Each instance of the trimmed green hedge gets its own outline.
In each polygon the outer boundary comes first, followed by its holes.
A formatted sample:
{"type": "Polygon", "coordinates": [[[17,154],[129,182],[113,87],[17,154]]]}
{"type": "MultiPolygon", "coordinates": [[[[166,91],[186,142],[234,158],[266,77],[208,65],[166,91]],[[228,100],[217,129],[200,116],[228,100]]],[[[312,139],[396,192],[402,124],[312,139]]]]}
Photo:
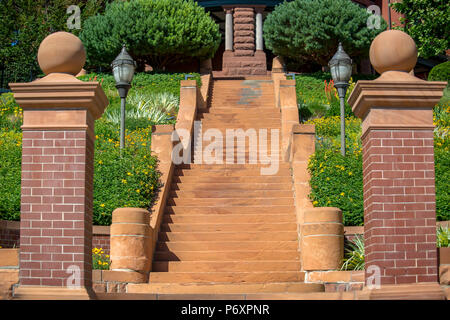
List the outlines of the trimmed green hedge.
{"type": "Polygon", "coordinates": [[[449,61],[439,64],[432,68],[428,76],[428,80],[431,81],[450,81],[450,61],[449,61]]]}

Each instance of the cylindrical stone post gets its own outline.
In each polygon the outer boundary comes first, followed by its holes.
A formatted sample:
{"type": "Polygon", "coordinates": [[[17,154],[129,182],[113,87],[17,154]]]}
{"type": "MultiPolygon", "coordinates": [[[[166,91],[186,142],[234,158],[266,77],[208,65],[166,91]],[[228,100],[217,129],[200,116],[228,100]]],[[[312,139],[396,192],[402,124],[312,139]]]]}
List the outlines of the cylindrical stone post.
{"type": "Polygon", "coordinates": [[[148,279],[148,274],[150,270],[152,253],[153,237],[150,226],[150,214],[147,210],[138,208],[119,208],[113,211],[112,217],[110,245],[111,270],[126,272],[128,279],[133,279],[133,282],[146,282],[148,279]]]}
{"type": "Polygon", "coordinates": [[[231,8],[225,8],[226,17],[225,22],[225,50],[228,51],[232,51],[233,49],[233,13],[231,8]]]}
{"type": "Polygon", "coordinates": [[[338,208],[326,207],[320,208],[310,208],[304,210],[304,220],[301,226],[301,244],[302,266],[303,270],[309,271],[316,270],[335,270],[339,269],[342,263],[344,248],[344,231],[342,215],[342,211],[338,208]]]}
{"type": "Polygon", "coordinates": [[[257,8],[255,9],[256,13],[256,50],[258,51],[262,51],[263,49],[263,14],[264,8],[257,8]]]}
{"type": "Polygon", "coordinates": [[[364,225],[366,284],[371,285],[378,283],[382,285],[427,282],[437,282],[436,219],[433,132],[433,108],[440,98],[447,82],[428,82],[417,78],[409,73],[415,66],[417,59],[417,51],[414,41],[405,33],[395,30],[389,30],[378,35],[371,45],[370,54],[371,63],[381,76],[373,81],[359,81],[348,100],[354,113],[363,120],[362,127],[364,200],[364,225]]]}
{"type": "MultiPolygon", "coordinates": [[[[108,103],[107,99],[98,82],[82,82],[74,77],[83,67],[85,60],[85,50],[80,40],[74,35],[64,32],[57,32],[44,39],[39,49],[38,56],[39,64],[46,76],[30,83],[9,84],[17,102],[23,108],[22,181],[20,240],[20,285],[16,292],[26,294],[28,286],[63,288],[71,287],[80,288],[78,294],[88,291],[92,281],[92,222],[94,135],[94,120],[100,117],[108,103]]],[[[32,291],[39,292],[45,297],[44,291],[32,291]]],[[[78,291],[71,291],[74,296],[78,291]]]]}

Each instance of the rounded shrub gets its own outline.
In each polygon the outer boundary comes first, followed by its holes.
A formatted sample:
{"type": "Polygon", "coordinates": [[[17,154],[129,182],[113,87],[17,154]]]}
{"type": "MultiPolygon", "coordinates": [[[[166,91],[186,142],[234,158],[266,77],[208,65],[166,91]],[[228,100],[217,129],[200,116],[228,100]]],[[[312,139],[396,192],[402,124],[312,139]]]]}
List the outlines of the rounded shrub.
{"type": "Polygon", "coordinates": [[[439,64],[432,68],[428,76],[428,80],[431,81],[447,81],[447,83],[450,79],[450,61],[449,61],[439,64]]]}
{"type": "Polygon", "coordinates": [[[123,1],[117,0],[107,6],[104,14],[90,17],[84,23],[80,38],[85,45],[89,64],[91,65],[108,67],[120,51],[123,43],[141,67],[145,64],[149,64],[155,69],[160,70],[172,63],[195,58],[200,60],[212,57],[220,44],[221,38],[219,27],[211,18],[205,10],[192,0],[139,0],[123,1]]]}
{"type": "Polygon", "coordinates": [[[349,0],[295,0],[290,2],[285,2],[276,7],[274,11],[268,15],[264,24],[264,38],[267,47],[278,55],[308,64],[312,62],[325,66],[334,54],[339,42],[342,42],[346,52],[353,57],[361,57],[367,55],[372,39],[386,28],[386,22],[381,18],[380,28],[368,29],[367,24],[370,15],[366,10],[349,0]]]}

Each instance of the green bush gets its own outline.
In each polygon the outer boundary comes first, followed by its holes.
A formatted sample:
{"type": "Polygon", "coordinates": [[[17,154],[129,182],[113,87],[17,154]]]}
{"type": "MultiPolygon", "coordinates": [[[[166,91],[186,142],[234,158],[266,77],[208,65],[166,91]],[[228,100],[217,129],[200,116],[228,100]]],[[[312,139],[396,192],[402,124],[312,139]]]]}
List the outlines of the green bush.
{"type": "Polygon", "coordinates": [[[323,148],[319,148],[310,159],[308,169],[311,175],[310,183],[311,189],[310,197],[313,201],[313,205],[317,207],[339,207],[343,212],[344,224],[348,226],[358,226],[363,225],[364,221],[363,214],[363,199],[362,158],[361,153],[349,154],[344,158],[337,150],[332,150],[323,148]]]}
{"type": "Polygon", "coordinates": [[[323,66],[327,64],[336,51],[339,42],[342,42],[346,52],[353,57],[362,57],[368,54],[368,50],[374,37],[386,28],[386,22],[381,18],[381,29],[368,29],[367,24],[370,15],[366,10],[349,0],[295,0],[290,2],[284,2],[276,7],[274,11],[267,16],[264,25],[264,37],[266,46],[276,54],[285,57],[302,62],[306,64],[314,62],[323,66]]]}
{"type": "Polygon", "coordinates": [[[0,128],[0,209],[0,220],[19,220],[20,216],[21,175],[21,158],[22,154],[21,149],[22,134],[20,132],[12,131],[5,131],[0,128]]]}
{"type": "Polygon", "coordinates": [[[431,81],[450,81],[450,61],[449,61],[439,64],[432,68],[428,76],[428,80],[431,81]]]}
{"type": "Polygon", "coordinates": [[[157,192],[159,175],[157,171],[157,162],[155,158],[150,156],[151,128],[141,129],[126,132],[125,141],[126,148],[120,156],[119,145],[119,128],[101,119],[97,121],[94,163],[94,224],[107,225],[111,224],[111,214],[114,209],[121,207],[133,207],[150,208],[157,192]]]}
{"type": "Polygon", "coordinates": [[[5,93],[0,95],[0,128],[3,130],[9,130],[16,131],[20,130],[20,126],[22,125],[23,114],[21,109],[15,101],[14,97],[12,93],[5,93]]]}
{"type": "Polygon", "coordinates": [[[117,0],[108,5],[103,15],[92,16],[85,21],[80,37],[84,44],[88,55],[88,63],[91,65],[108,67],[120,51],[122,45],[126,44],[128,50],[142,68],[144,64],[149,64],[155,69],[162,70],[169,64],[194,58],[199,60],[211,58],[217,50],[221,40],[218,24],[206,13],[205,9],[192,0],[137,0],[123,1],[117,0]]]}

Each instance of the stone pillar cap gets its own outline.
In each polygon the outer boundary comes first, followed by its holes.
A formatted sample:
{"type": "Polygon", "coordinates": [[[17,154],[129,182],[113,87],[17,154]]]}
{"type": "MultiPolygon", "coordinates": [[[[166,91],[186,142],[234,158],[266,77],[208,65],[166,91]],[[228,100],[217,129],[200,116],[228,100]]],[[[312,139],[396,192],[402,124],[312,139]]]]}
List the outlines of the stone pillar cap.
{"type": "Polygon", "coordinates": [[[9,83],[10,87],[14,94],[16,101],[24,110],[31,109],[57,109],[61,110],[76,109],[88,109],[92,115],[94,119],[98,119],[102,114],[109,102],[103,90],[98,82],[83,82],[75,77],[82,69],[86,60],[86,54],[85,49],[80,39],[71,33],[65,32],[56,32],[46,37],[42,42],[39,48],[38,55],[38,61],[41,69],[47,76],[28,83],[9,83]]]}
{"type": "Polygon", "coordinates": [[[417,49],[414,41],[407,33],[397,30],[389,30],[379,34],[373,41],[370,48],[370,59],[373,66],[382,76],[373,81],[359,81],[348,99],[348,103],[352,106],[352,110],[357,117],[364,118],[367,114],[370,108],[432,108],[440,99],[447,84],[446,82],[431,82],[420,79],[410,74],[417,62],[417,49]]]}

